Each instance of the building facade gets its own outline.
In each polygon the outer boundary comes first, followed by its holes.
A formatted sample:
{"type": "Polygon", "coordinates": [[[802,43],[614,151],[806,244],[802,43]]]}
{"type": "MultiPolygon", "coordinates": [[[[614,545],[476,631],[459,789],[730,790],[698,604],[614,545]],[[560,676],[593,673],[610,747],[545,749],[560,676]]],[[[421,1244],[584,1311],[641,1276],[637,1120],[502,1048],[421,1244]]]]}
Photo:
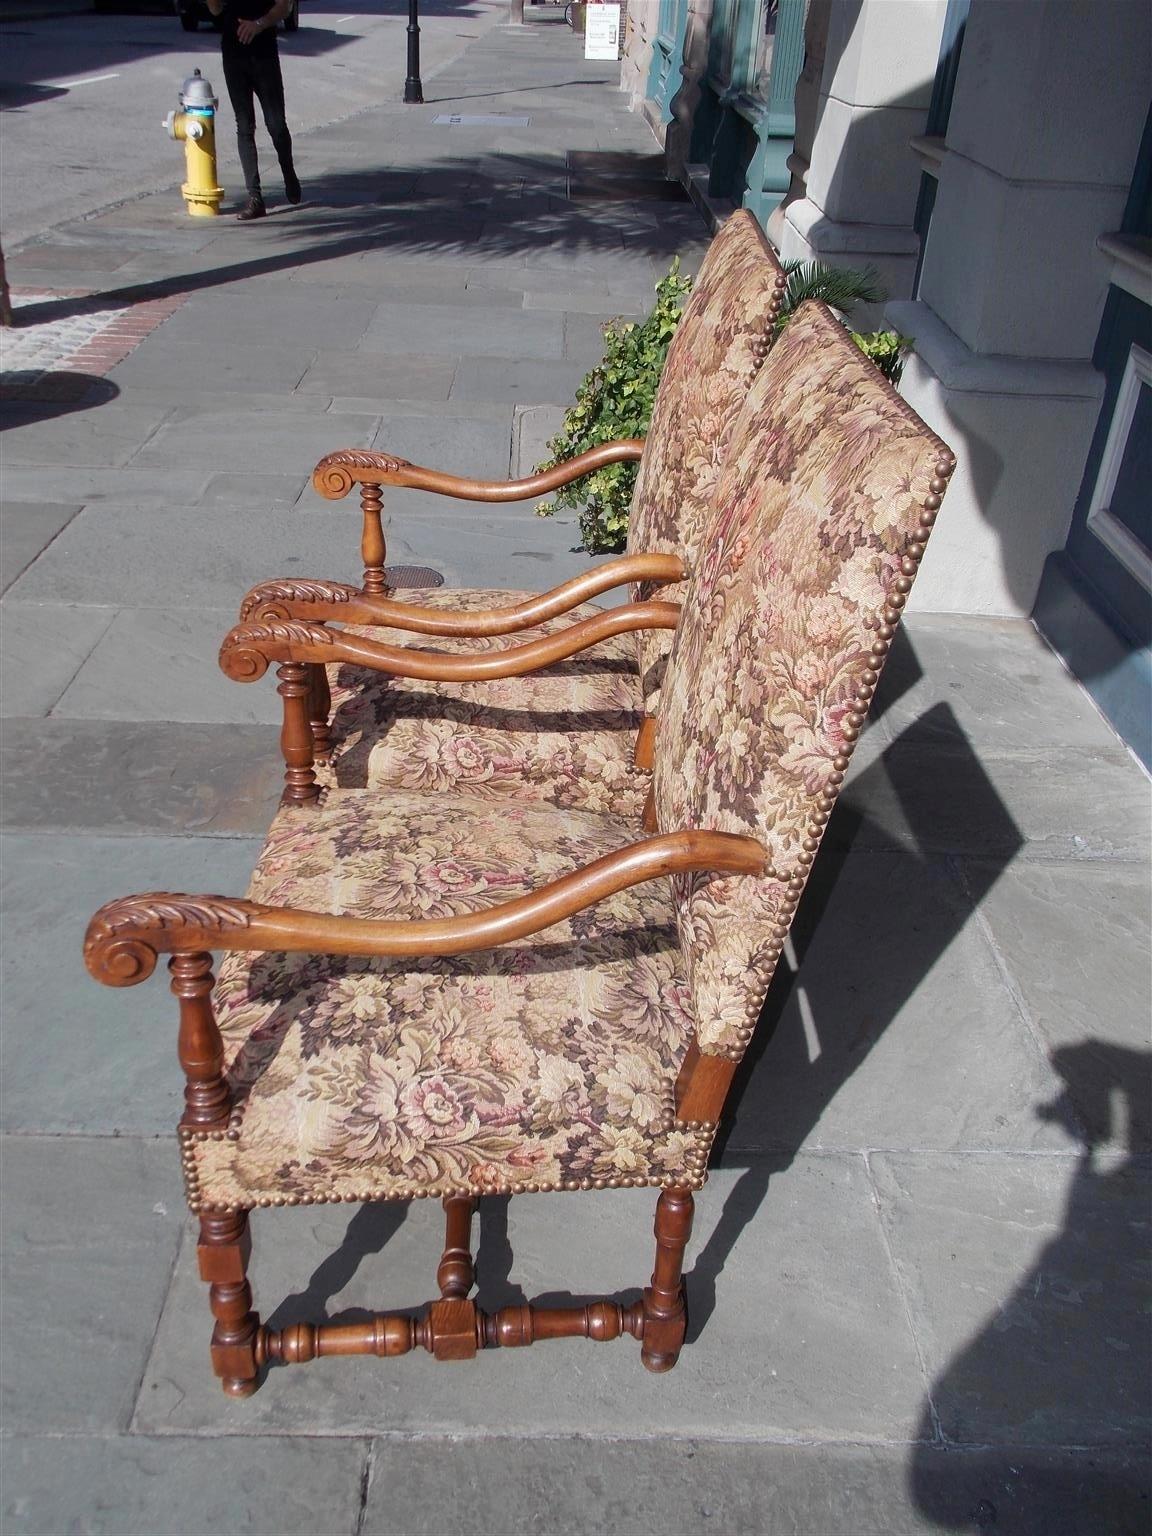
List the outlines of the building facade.
{"type": "Polygon", "coordinates": [[[716,216],[739,204],[753,209],[785,257],[877,269],[890,295],[882,316],[865,316],[913,339],[901,392],[958,452],[959,468],[913,595],[918,610],[1033,617],[1145,762],[1152,762],[1152,505],[1147,472],[1152,455],[1152,7],[1139,0],[761,0],[632,0],[623,83],[667,143],[669,167],[716,216]]]}

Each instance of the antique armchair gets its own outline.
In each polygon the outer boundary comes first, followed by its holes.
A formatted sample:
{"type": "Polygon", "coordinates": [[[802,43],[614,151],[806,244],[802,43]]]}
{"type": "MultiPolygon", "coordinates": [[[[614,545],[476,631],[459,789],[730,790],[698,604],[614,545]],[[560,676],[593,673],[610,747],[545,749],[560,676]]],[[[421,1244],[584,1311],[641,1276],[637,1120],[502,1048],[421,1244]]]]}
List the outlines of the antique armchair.
{"type": "MultiPolygon", "coordinates": [[[[674,1366],[686,1332],[683,1253],[725,1095],[754,1027],[955,461],[946,447],[899,399],[822,305],[803,306],[752,389],[734,433],[704,551],[687,584],[664,690],[654,769],[655,834],[637,843],[629,824],[610,814],[466,795],[347,790],[278,811],[245,899],[157,893],[110,902],[90,922],[85,959],[94,978],[119,987],[141,982],[168,953],[186,1084],[180,1141],[190,1206],[200,1219],[199,1270],[211,1288],[213,1368],[230,1394],[250,1394],[266,1364],[354,1354],[393,1356],[421,1346],[440,1360],[469,1359],[478,1349],[566,1337],[637,1338],[650,1370],[674,1366]],[[421,1316],[383,1312],[356,1323],[300,1323],[275,1331],[258,1319],[247,1277],[249,1210],[260,1205],[441,1198],[447,1229],[435,1299],[421,1316]],[[638,1186],[657,1188],[655,1273],[640,1300],[552,1308],[524,1302],[487,1314],[475,1307],[469,1233],[476,1202],[489,1193],[587,1192],[638,1186]],[[225,952],[214,981],[211,950],[225,952]]],[[[290,633],[272,647],[292,654],[290,633]]]]}
{"type": "MultiPolygon", "coordinates": [[[[647,440],[608,444],[543,474],[515,482],[486,484],[428,470],[382,454],[349,451],[332,454],[318,465],[313,481],[320,494],[334,499],[361,485],[365,569],[362,589],[330,582],[279,580],[258,585],[243,601],[243,624],[334,621],[387,645],[434,644],[439,651],[502,651],[596,618],[600,611],[587,600],[630,582],[636,599],[673,599],[698,546],[732,425],[772,340],[785,285],[784,273],[751,215],[742,211],[729,220],[713,242],[669,350],[647,440]],[[422,489],[471,500],[502,502],[530,499],[621,458],[641,461],[626,554],[546,594],[485,590],[387,593],[381,511],[384,486],[422,489]]],[[[428,780],[495,797],[509,795],[570,805],[586,783],[589,754],[608,765],[637,815],[648,790],[655,694],[671,636],[639,627],[584,649],[579,658],[499,681],[369,671],[347,659],[309,666],[309,708],[316,736],[321,783],[419,788],[428,780]]]]}

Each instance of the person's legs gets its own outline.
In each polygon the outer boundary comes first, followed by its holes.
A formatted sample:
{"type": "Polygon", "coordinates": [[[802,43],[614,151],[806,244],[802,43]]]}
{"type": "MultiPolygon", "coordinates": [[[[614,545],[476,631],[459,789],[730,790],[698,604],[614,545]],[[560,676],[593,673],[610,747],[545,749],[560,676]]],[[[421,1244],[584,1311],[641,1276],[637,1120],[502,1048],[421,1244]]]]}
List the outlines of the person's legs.
{"type": "Polygon", "coordinates": [[[292,151],[292,139],[287,125],[283,81],[277,49],[271,49],[255,58],[253,72],[255,93],[260,101],[267,130],[277,154],[289,201],[294,203],[300,201],[300,186],[294,169],[292,151]]]}
{"type": "Polygon", "coordinates": [[[255,136],[254,81],[249,59],[246,54],[234,49],[225,48],[221,53],[225,80],[236,123],[238,153],[249,198],[262,196],[255,136]]]}

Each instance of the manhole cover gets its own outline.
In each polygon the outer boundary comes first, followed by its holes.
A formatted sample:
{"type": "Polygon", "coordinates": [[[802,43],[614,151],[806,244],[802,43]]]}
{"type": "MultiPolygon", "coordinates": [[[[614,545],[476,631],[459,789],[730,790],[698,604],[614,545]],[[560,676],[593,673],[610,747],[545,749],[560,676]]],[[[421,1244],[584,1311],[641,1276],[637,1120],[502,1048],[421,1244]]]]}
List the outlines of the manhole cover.
{"type": "Polygon", "coordinates": [[[389,588],[420,588],[429,589],[444,586],[444,576],[431,568],[414,566],[389,566],[385,573],[389,588]]]}

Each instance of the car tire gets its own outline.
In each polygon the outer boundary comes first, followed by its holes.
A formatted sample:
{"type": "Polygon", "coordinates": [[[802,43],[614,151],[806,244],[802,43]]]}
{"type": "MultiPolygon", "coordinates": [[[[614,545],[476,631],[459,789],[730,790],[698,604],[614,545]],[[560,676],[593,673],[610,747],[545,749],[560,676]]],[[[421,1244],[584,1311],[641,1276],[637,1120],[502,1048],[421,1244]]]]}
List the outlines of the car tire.
{"type": "Polygon", "coordinates": [[[299,0],[294,0],[288,13],[284,19],[284,30],[287,32],[294,32],[298,30],[299,24],[299,0]]]}

